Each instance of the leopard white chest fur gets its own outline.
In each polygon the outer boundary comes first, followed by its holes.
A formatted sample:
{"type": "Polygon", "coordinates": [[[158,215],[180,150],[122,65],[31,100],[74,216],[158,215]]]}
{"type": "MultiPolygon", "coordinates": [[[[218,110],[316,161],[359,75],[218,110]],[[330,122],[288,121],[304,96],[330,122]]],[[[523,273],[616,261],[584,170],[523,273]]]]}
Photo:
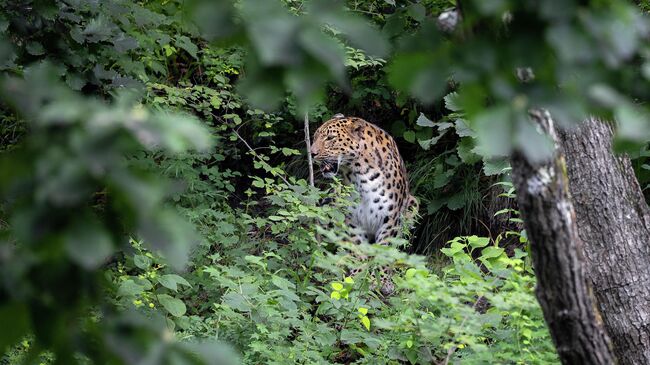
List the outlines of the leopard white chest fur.
{"type": "Polygon", "coordinates": [[[351,209],[347,219],[351,227],[357,231],[355,242],[375,242],[386,245],[389,239],[400,234],[402,215],[413,204],[417,204],[415,198],[409,193],[408,180],[406,169],[395,142],[390,135],[378,127],[359,118],[348,118],[341,116],[336,116],[317,129],[311,151],[314,158],[320,165],[321,172],[328,178],[342,173],[345,183],[353,184],[360,197],[359,203],[351,209]]]}
{"type": "Polygon", "coordinates": [[[397,206],[396,195],[386,190],[387,185],[385,180],[384,173],[379,169],[369,169],[364,173],[355,173],[346,169],[343,172],[346,182],[352,183],[359,194],[359,204],[351,208],[351,220],[353,225],[360,229],[366,241],[373,242],[377,240],[381,233],[382,229],[389,220],[391,215],[395,214],[394,207],[397,206]]]}

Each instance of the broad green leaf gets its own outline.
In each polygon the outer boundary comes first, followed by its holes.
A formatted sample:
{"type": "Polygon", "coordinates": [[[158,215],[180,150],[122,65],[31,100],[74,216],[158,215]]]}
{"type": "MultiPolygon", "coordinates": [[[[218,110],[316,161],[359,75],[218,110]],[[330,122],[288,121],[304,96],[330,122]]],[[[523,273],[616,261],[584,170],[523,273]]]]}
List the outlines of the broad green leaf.
{"type": "Polygon", "coordinates": [[[370,321],[368,317],[366,316],[362,316],[360,319],[363,326],[369,331],[370,329],[370,321]]]}
{"type": "Polygon", "coordinates": [[[65,241],[65,247],[68,254],[75,262],[87,270],[93,270],[100,266],[113,254],[114,250],[112,239],[106,230],[101,224],[94,220],[78,221],[74,226],[69,229],[65,241]]]}
{"type": "Polygon", "coordinates": [[[448,208],[452,210],[456,210],[461,208],[465,206],[467,202],[467,199],[464,193],[462,191],[458,193],[453,195],[447,199],[447,204],[448,208]]]}
{"type": "Polygon", "coordinates": [[[245,23],[248,33],[262,64],[267,66],[280,65],[294,65],[300,62],[301,58],[300,52],[297,41],[298,34],[300,33],[300,25],[298,19],[287,11],[278,0],[243,0],[241,3],[241,10],[245,18],[250,20],[245,23]]]}
{"type": "Polygon", "coordinates": [[[461,111],[461,109],[459,105],[458,104],[458,94],[455,92],[451,92],[444,97],[444,100],[445,106],[448,110],[456,112],[461,111]]]}
{"type": "Polygon", "coordinates": [[[10,346],[15,344],[24,337],[30,333],[30,317],[28,309],[24,305],[17,303],[5,302],[0,307],[0,322],[3,326],[3,330],[0,333],[0,352],[7,354],[6,350],[10,346]]]}
{"type": "Polygon", "coordinates": [[[454,123],[457,135],[460,137],[475,137],[476,135],[468,125],[466,121],[463,119],[457,119],[454,123]]]}
{"type": "Polygon", "coordinates": [[[531,161],[543,161],[551,157],[554,150],[554,144],[552,140],[548,135],[544,134],[537,128],[533,124],[528,118],[517,118],[517,127],[515,135],[515,140],[519,149],[524,152],[525,156],[531,161]]]}
{"type": "Polygon", "coordinates": [[[488,245],[490,241],[490,239],[486,237],[470,236],[468,237],[467,237],[469,245],[474,248],[484,247],[488,245]]]}
{"type": "Polygon", "coordinates": [[[338,282],[333,282],[332,284],[331,282],[331,287],[336,291],[341,291],[343,288],[343,284],[342,284],[338,282]]]}
{"type": "Polygon", "coordinates": [[[280,277],[276,275],[272,275],[271,282],[280,289],[291,290],[295,289],[295,284],[284,278],[280,277]]]}
{"type": "Polygon", "coordinates": [[[179,284],[191,287],[190,283],[187,280],[180,276],[175,274],[167,274],[158,277],[157,279],[159,283],[165,287],[174,291],[177,291],[177,287],[179,284]]]}
{"type": "Polygon", "coordinates": [[[136,283],[133,280],[130,279],[123,281],[120,285],[118,289],[118,296],[135,296],[140,294],[145,291],[145,287],[141,285],[136,283]]]}
{"type": "Polygon", "coordinates": [[[464,137],[459,139],[457,146],[457,151],[458,155],[462,161],[466,164],[473,164],[481,160],[480,156],[473,152],[474,147],[475,149],[475,144],[473,139],[469,137],[464,137]]]}
{"type": "Polygon", "coordinates": [[[447,256],[451,257],[455,255],[457,253],[461,252],[465,249],[466,245],[459,242],[452,242],[449,248],[442,248],[441,251],[447,256]]]}
{"type": "Polygon", "coordinates": [[[43,45],[37,42],[32,41],[27,43],[26,48],[27,52],[31,55],[38,56],[43,55],[45,52],[43,45]]]}
{"type": "Polygon", "coordinates": [[[309,53],[327,67],[334,80],[341,86],[347,86],[347,78],[344,61],[346,56],[343,48],[341,44],[333,39],[327,36],[318,29],[312,28],[308,28],[301,32],[298,39],[302,47],[309,53]]]}
{"type": "Polygon", "coordinates": [[[481,252],[481,258],[486,259],[499,257],[500,256],[504,253],[504,249],[500,247],[491,246],[484,248],[481,252]]]}
{"type": "Polygon", "coordinates": [[[483,172],[487,176],[491,176],[504,173],[509,167],[508,161],[504,159],[495,159],[493,160],[484,160],[483,172]]]}
{"type": "Polygon", "coordinates": [[[420,126],[427,127],[432,127],[436,125],[422,113],[420,113],[420,114],[416,121],[416,124],[420,126]]]}
{"type": "Polygon", "coordinates": [[[649,130],[648,115],[638,108],[626,104],[616,107],[615,114],[618,123],[618,127],[616,130],[617,137],[623,138],[634,141],[643,140],[645,141],[650,134],[649,130]]]}
{"type": "Polygon", "coordinates": [[[362,17],[356,16],[346,11],[340,6],[338,2],[326,0],[313,0],[308,5],[308,13],[312,16],[320,21],[323,25],[327,25],[341,32],[344,37],[348,39],[353,47],[364,50],[370,55],[378,57],[382,57],[388,54],[389,48],[388,42],[384,39],[379,31],[362,17]]]}
{"type": "Polygon", "coordinates": [[[195,231],[193,226],[175,212],[168,210],[161,210],[155,213],[146,220],[140,221],[139,232],[140,236],[144,239],[145,244],[154,251],[160,252],[171,266],[173,268],[178,271],[182,270],[187,263],[190,250],[200,242],[200,238],[195,231]]]}
{"type": "Polygon", "coordinates": [[[186,36],[179,36],[176,40],[175,44],[180,48],[181,48],[188,52],[194,59],[198,58],[197,54],[198,50],[198,47],[186,36]]]}
{"type": "Polygon", "coordinates": [[[415,141],[416,136],[414,131],[410,130],[403,132],[403,137],[407,142],[414,143],[415,141]]]}
{"type": "Polygon", "coordinates": [[[486,109],[474,118],[472,125],[476,132],[478,143],[475,152],[485,157],[506,156],[510,154],[513,146],[512,142],[513,136],[512,124],[514,123],[510,109],[506,106],[501,105],[486,109]]]}
{"type": "Polygon", "coordinates": [[[184,315],[186,311],[186,307],[184,303],[179,299],[170,296],[166,294],[161,294],[157,296],[158,300],[169,313],[176,317],[179,317],[184,315]]]}
{"type": "Polygon", "coordinates": [[[246,299],[242,294],[235,292],[229,292],[222,297],[222,303],[234,309],[244,312],[249,312],[252,308],[246,299]]]}
{"type": "Polygon", "coordinates": [[[144,270],[148,269],[152,262],[150,258],[145,255],[141,255],[137,254],[139,255],[134,255],[134,264],[139,268],[144,270]]]}
{"type": "Polygon", "coordinates": [[[364,339],[366,335],[365,333],[360,331],[349,329],[343,329],[340,333],[340,340],[344,343],[349,344],[353,344],[363,342],[364,339]]]}
{"type": "Polygon", "coordinates": [[[408,7],[408,14],[415,20],[419,22],[420,22],[425,19],[426,13],[426,9],[424,5],[418,3],[414,3],[409,6],[408,7]]]}
{"type": "Polygon", "coordinates": [[[405,278],[410,279],[414,277],[416,273],[417,270],[413,268],[409,268],[405,273],[405,278]]]}

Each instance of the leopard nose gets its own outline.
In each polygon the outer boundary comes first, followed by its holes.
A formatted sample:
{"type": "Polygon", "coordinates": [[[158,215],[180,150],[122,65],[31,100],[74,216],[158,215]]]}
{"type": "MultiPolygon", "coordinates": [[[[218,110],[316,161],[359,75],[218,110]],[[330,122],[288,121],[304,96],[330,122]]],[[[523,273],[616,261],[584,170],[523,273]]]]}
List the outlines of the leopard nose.
{"type": "Polygon", "coordinates": [[[310,152],[312,156],[312,157],[316,157],[318,154],[318,149],[314,146],[316,145],[312,145],[310,151],[310,152]]]}

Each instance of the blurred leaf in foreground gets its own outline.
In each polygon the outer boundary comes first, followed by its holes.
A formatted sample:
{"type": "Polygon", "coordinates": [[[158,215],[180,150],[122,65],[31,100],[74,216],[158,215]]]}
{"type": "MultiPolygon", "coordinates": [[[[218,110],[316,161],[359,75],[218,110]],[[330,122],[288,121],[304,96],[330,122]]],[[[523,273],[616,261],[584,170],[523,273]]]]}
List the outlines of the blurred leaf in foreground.
{"type": "MultiPolygon", "coordinates": [[[[139,232],[152,250],[162,253],[169,264],[178,271],[186,265],[189,251],[199,240],[198,235],[166,202],[169,185],[158,177],[129,166],[128,157],[144,150],[177,153],[189,150],[208,150],[212,144],[210,133],[193,118],[160,112],[151,112],[135,102],[132,95],[122,94],[111,104],[78,95],[59,82],[56,70],[44,62],[25,69],[24,78],[6,77],[2,79],[2,100],[12,107],[29,124],[29,132],[20,145],[0,157],[0,201],[9,225],[0,232],[0,322],[12,327],[0,337],[0,347],[5,348],[31,332],[36,340],[31,349],[35,354],[45,349],[51,351],[58,363],[77,363],[79,354],[98,360],[116,357],[129,364],[147,360],[151,363],[199,363],[222,364],[213,357],[207,362],[198,353],[213,356],[204,345],[172,344],[169,338],[155,339],[164,330],[147,327],[134,328],[135,332],[149,330],[146,341],[159,341],[172,352],[153,351],[154,345],[138,349],[142,356],[133,356],[128,352],[142,346],[127,341],[120,327],[105,328],[116,318],[102,294],[106,283],[100,269],[114,253],[128,242],[128,234],[139,232]],[[101,320],[84,323],[78,318],[87,318],[90,307],[102,308],[101,320]]],[[[169,302],[169,309],[174,315],[185,311],[175,302],[169,302]]],[[[139,320],[129,324],[145,323],[149,320],[139,320]]]]}

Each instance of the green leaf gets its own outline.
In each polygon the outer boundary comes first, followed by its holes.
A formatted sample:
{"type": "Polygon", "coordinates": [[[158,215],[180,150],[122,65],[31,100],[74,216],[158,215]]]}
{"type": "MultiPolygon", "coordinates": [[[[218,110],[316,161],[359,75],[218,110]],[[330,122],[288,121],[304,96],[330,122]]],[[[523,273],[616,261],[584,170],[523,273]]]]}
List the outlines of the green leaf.
{"type": "Polygon", "coordinates": [[[411,4],[408,8],[408,14],[415,20],[419,22],[423,21],[426,15],[426,9],[424,5],[417,3],[413,3],[415,4],[411,4]]]}
{"type": "Polygon", "coordinates": [[[427,127],[433,127],[436,125],[422,113],[420,113],[420,114],[416,121],[416,124],[420,126],[427,127]]]}
{"type": "Polygon", "coordinates": [[[331,287],[336,291],[341,291],[343,288],[343,284],[342,284],[338,282],[333,282],[332,284],[331,282],[331,287]]]}
{"type": "Polygon", "coordinates": [[[179,284],[191,287],[190,283],[187,280],[180,276],[175,274],[167,274],[159,277],[157,279],[158,282],[165,287],[174,291],[177,291],[177,287],[179,284]]]}
{"type": "Polygon", "coordinates": [[[363,18],[344,11],[337,1],[325,0],[314,0],[309,3],[308,9],[308,13],[317,19],[325,25],[329,26],[341,32],[344,37],[348,39],[353,47],[363,50],[369,54],[376,57],[382,57],[388,54],[389,48],[388,42],[383,38],[380,32],[363,18]]]}
{"type": "Polygon", "coordinates": [[[198,59],[197,53],[198,51],[198,47],[186,36],[179,36],[176,40],[175,44],[180,48],[181,48],[188,52],[194,59],[198,59]]]}
{"type": "Polygon", "coordinates": [[[486,176],[491,176],[504,173],[506,169],[510,168],[507,160],[502,159],[500,160],[494,160],[484,161],[483,171],[486,176]]]}
{"type": "Polygon", "coordinates": [[[517,118],[517,129],[515,135],[515,140],[519,149],[523,152],[530,161],[543,161],[551,157],[554,150],[554,144],[552,140],[548,135],[544,134],[537,128],[533,124],[533,122],[527,119],[517,118]]]}
{"type": "Polygon", "coordinates": [[[622,138],[633,141],[646,141],[648,136],[650,135],[648,126],[648,115],[639,108],[629,105],[621,105],[615,109],[615,118],[618,123],[618,127],[616,130],[616,136],[622,138]]]}
{"type": "Polygon", "coordinates": [[[340,339],[343,343],[348,344],[353,344],[362,342],[366,338],[367,334],[361,331],[349,329],[343,329],[340,333],[340,339]]]}
{"type": "Polygon", "coordinates": [[[360,318],[361,322],[365,328],[369,331],[370,329],[370,321],[368,317],[367,316],[363,316],[360,318]]]}
{"type": "Polygon", "coordinates": [[[368,308],[363,307],[359,307],[358,309],[358,313],[359,312],[364,315],[367,315],[368,311],[368,308]]]}
{"type": "Polygon", "coordinates": [[[409,268],[405,273],[405,278],[410,279],[412,279],[415,275],[417,271],[417,270],[413,268],[409,268]]]}
{"type": "Polygon", "coordinates": [[[43,46],[40,43],[32,41],[33,42],[28,42],[26,48],[27,52],[31,55],[38,56],[45,54],[45,50],[43,46]]]}
{"type": "Polygon", "coordinates": [[[149,220],[143,220],[140,224],[138,232],[144,240],[145,244],[153,250],[162,254],[172,268],[178,271],[182,270],[187,263],[188,259],[189,251],[201,241],[193,226],[177,213],[171,210],[160,210],[153,213],[149,220]]]}
{"type": "Polygon", "coordinates": [[[474,248],[484,247],[488,245],[490,241],[490,239],[486,237],[480,237],[473,235],[475,236],[471,236],[467,237],[469,245],[474,248]]]}
{"type": "Polygon", "coordinates": [[[403,137],[407,142],[414,143],[415,141],[416,136],[414,131],[410,130],[403,132],[403,137]]]}
{"type": "Polygon", "coordinates": [[[461,107],[459,106],[458,99],[458,93],[454,92],[450,92],[452,93],[447,94],[444,98],[445,107],[449,110],[454,112],[461,111],[461,107]]]}
{"type": "Polygon", "coordinates": [[[145,255],[134,255],[134,264],[139,268],[143,270],[144,270],[148,269],[152,262],[150,258],[145,255]]]}
{"type": "Polygon", "coordinates": [[[501,256],[504,252],[504,249],[499,247],[491,246],[483,249],[481,253],[481,258],[485,259],[494,258],[501,256]]]}
{"type": "Polygon", "coordinates": [[[118,288],[118,296],[135,296],[140,294],[145,291],[145,286],[136,283],[131,278],[122,282],[118,288]]]}
{"type": "Polygon", "coordinates": [[[2,323],[3,327],[2,331],[0,331],[0,352],[5,354],[8,347],[15,344],[30,332],[30,319],[28,310],[24,305],[17,303],[5,302],[0,308],[0,323],[2,323]]]}
{"type": "Polygon", "coordinates": [[[229,306],[230,308],[244,312],[248,312],[252,309],[251,305],[247,302],[246,298],[241,294],[236,292],[229,292],[222,297],[223,304],[229,306]]]}
{"type": "MultiPolygon", "coordinates": [[[[422,140],[418,139],[419,144],[423,149],[427,150],[436,144],[440,139],[442,137],[446,134],[446,130],[442,130],[438,135],[426,140],[422,140]]],[[[441,125],[439,124],[435,124],[439,126],[441,125]]]]}
{"type": "Polygon", "coordinates": [[[69,257],[86,270],[94,270],[103,264],[114,252],[113,242],[109,234],[103,226],[97,221],[93,219],[86,219],[83,221],[79,221],[66,232],[65,247],[69,257]]]}
{"type": "Polygon", "coordinates": [[[344,49],[340,43],[322,33],[319,29],[309,28],[299,34],[299,41],[302,47],[309,53],[327,67],[331,75],[338,84],[342,86],[347,86],[346,74],[344,61],[346,56],[344,49]]]}
{"type": "Polygon", "coordinates": [[[184,303],[179,299],[170,296],[166,294],[161,294],[157,296],[158,300],[169,313],[174,316],[177,317],[183,316],[186,312],[186,307],[184,303]]]}
{"type": "Polygon", "coordinates": [[[295,289],[295,284],[284,278],[277,276],[278,275],[273,275],[271,279],[271,282],[276,286],[281,289],[289,290],[291,289],[295,289]]]}
{"type": "Polygon", "coordinates": [[[475,149],[475,144],[473,139],[468,137],[464,137],[459,139],[457,146],[457,151],[458,155],[463,162],[467,164],[473,164],[481,160],[480,156],[473,152],[474,147],[475,149]]]}
{"type": "Polygon", "coordinates": [[[469,127],[467,121],[464,121],[466,120],[458,118],[454,123],[457,135],[460,137],[475,137],[476,135],[474,131],[469,127]]]}
{"type": "Polygon", "coordinates": [[[0,15],[0,32],[5,32],[8,28],[10,24],[8,20],[7,20],[5,16],[0,15]]]}
{"type": "Polygon", "coordinates": [[[442,252],[447,256],[451,257],[455,255],[457,253],[461,252],[465,249],[466,245],[462,243],[455,241],[451,243],[450,247],[446,248],[442,248],[441,251],[442,252]]]}
{"type": "Polygon", "coordinates": [[[502,105],[486,109],[475,117],[473,122],[478,140],[477,146],[475,152],[485,157],[504,156],[508,156],[512,150],[513,140],[513,136],[512,125],[513,121],[512,114],[509,107],[502,105]]]}
{"type": "Polygon", "coordinates": [[[300,59],[300,53],[297,41],[299,30],[299,23],[297,18],[288,13],[279,1],[275,0],[243,0],[241,3],[242,12],[246,19],[251,19],[246,24],[250,39],[253,44],[262,64],[267,66],[280,65],[294,65],[298,63],[300,59]]]}
{"type": "Polygon", "coordinates": [[[465,195],[463,192],[458,192],[460,193],[455,194],[447,199],[447,207],[452,210],[457,210],[465,206],[467,202],[465,195]]]}
{"type": "Polygon", "coordinates": [[[341,299],[341,295],[339,291],[333,291],[330,296],[332,298],[337,300],[341,299]]]}

